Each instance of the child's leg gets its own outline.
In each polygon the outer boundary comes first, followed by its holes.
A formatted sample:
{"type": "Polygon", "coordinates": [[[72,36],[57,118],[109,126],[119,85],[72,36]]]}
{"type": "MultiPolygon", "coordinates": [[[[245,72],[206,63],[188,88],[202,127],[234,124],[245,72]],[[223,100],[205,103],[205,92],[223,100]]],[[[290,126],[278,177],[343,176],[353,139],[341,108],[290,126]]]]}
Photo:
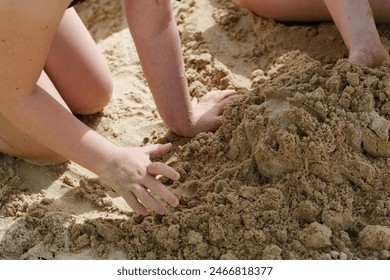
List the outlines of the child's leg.
{"type": "MultiPolygon", "coordinates": [[[[251,10],[257,14],[264,17],[282,21],[298,21],[302,22],[323,21],[328,21],[332,20],[332,17],[328,10],[324,0],[232,0],[239,6],[251,10]]],[[[370,0],[369,2],[373,12],[376,22],[383,23],[390,23],[390,0],[370,0]]]]}
{"type": "Polygon", "coordinates": [[[327,21],[331,20],[331,16],[323,0],[233,0],[239,6],[250,10],[263,17],[283,21],[300,21],[304,22],[317,21],[327,21]]]}
{"type": "Polygon", "coordinates": [[[249,9],[262,16],[265,17],[283,21],[321,21],[334,20],[349,50],[349,59],[351,62],[363,64],[370,67],[381,65],[384,61],[389,59],[389,55],[380,42],[379,35],[375,25],[374,16],[377,21],[386,23],[390,22],[390,0],[344,0],[342,1],[328,0],[234,0],[239,6],[249,9]]]}
{"type": "MultiPolygon", "coordinates": [[[[89,34],[73,9],[69,9],[65,14],[56,34],[45,67],[50,77],[43,71],[37,83],[37,85],[41,90],[50,95],[65,107],[69,112],[86,113],[92,113],[97,111],[104,107],[109,100],[112,89],[112,84],[108,68],[103,58],[89,34]]],[[[46,162],[58,162],[66,160],[57,154],[56,154],[22,132],[0,114],[0,153],[4,153],[9,155],[46,162]]]]}
{"type": "Polygon", "coordinates": [[[103,56],[100,52],[93,39],[73,8],[66,11],[53,40],[52,46],[45,65],[45,70],[58,91],[69,107],[74,113],[85,114],[95,113],[103,108],[109,101],[112,90],[112,84],[111,75],[103,56]]]}

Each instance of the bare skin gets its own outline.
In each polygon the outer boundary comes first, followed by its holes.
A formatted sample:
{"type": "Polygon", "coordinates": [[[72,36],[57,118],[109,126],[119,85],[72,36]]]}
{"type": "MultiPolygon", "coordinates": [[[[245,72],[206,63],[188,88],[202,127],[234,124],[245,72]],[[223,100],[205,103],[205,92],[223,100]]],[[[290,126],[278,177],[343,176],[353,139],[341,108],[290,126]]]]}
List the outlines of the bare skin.
{"type": "Polygon", "coordinates": [[[326,21],[333,20],[338,28],[349,51],[349,60],[354,63],[362,64],[369,67],[373,67],[381,65],[385,61],[390,59],[389,55],[381,43],[380,38],[374,21],[382,23],[390,23],[390,17],[388,13],[390,7],[390,1],[386,0],[344,0],[340,1],[332,0],[296,0],[292,1],[288,0],[233,0],[240,6],[251,10],[263,17],[276,19],[282,21],[300,21],[304,22],[317,21],[326,21]]]}
{"type": "MultiPolygon", "coordinates": [[[[371,9],[369,1],[365,0],[346,0],[342,1],[328,0],[324,0],[340,32],[349,51],[349,60],[354,63],[362,64],[371,67],[380,66],[385,61],[389,59],[389,55],[381,43],[380,38],[375,23],[373,13],[371,9]]],[[[372,1],[374,5],[377,1],[372,1]]]]}
{"type": "MultiPolygon", "coordinates": [[[[81,165],[98,175],[120,194],[133,209],[144,215],[152,211],[162,214],[166,213],[166,207],[155,199],[155,194],[173,207],[177,206],[180,200],[156,178],[158,174],[178,181],[179,175],[175,170],[163,163],[151,162],[151,158],[167,153],[171,148],[171,144],[142,147],[120,147],[113,144],[75,118],[72,113],[86,114],[96,112],[106,105],[111,95],[112,83],[108,69],[101,55],[79,19],[72,9],[67,10],[70,0],[3,0],[0,9],[0,83],[0,152],[28,159],[54,162],[71,160],[81,165]]],[[[177,75],[185,73],[176,24],[173,19],[169,0],[151,1],[125,0],[125,7],[130,29],[137,47],[143,68],[160,113],[170,129],[183,136],[192,136],[202,131],[214,130],[220,125],[224,104],[237,97],[235,91],[215,92],[209,93],[199,103],[191,104],[186,81],[177,75]],[[155,56],[159,51],[164,56],[155,56]]]]}

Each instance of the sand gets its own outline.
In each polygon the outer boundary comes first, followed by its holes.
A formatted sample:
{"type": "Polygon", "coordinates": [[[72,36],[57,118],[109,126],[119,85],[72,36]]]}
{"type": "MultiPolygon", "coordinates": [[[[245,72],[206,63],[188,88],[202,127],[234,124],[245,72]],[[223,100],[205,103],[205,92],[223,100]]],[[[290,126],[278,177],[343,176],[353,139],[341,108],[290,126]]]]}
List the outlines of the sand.
{"type": "MultiPolygon", "coordinates": [[[[390,64],[374,69],[352,65],[345,59],[347,51],[333,23],[307,24],[283,24],[260,18],[226,0],[191,0],[173,3],[175,15],[179,26],[191,95],[199,98],[209,90],[234,88],[244,97],[226,106],[222,128],[214,133],[203,133],[191,139],[178,137],[167,130],[159,116],[141,70],[137,55],[122,16],[120,0],[89,0],[77,9],[108,61],[115,83],[114,98],[107,108],[99,114],[81,119],[95,130],[119,145],[140,145],[171,142],[175,145],[173,151],[160,159],[177,169],[182,176],[179,182],[162,179],[180,198],[181,204],[164,216],[154,214],[144,217],[134,214],[121,198],[102,184],[95,175],[73,163],[47,167],[38,167],[11,157],[0,154],[0,259],[316,259],[390,259],[390,158],[389,130],[390,126],[390,64]]],[[[390,28],[379,26],[384,45],[389,48],[390,28]]]]}

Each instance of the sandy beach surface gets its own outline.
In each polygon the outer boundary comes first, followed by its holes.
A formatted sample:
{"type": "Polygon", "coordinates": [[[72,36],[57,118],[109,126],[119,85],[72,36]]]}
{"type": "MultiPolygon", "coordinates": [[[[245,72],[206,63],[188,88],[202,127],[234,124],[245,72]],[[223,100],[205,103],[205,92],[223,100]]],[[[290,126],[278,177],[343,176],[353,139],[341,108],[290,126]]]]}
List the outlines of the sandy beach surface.
{"type": "MultiPolygon", "coordinates": [[[[107,59],[115,84],[113,101],[102,112],[81,120],[113,142],[125,146],[138,146],[156,143],[172,142],[175,146],[171,153],[159,159],[174,167],[182,175],[179,183],[161,179],[180,198],[181,204],[164,216],[154,214],[144,217],[134,214],[121,198],[103,185],[95,175],[71,162],[56,166],[38,167],[21,160],[0,154],[0,259],[310,259],[390,259],[390,144],[389,140],[390,118],[390,65],[372,69],[350,64],[346,59],[347,51],[337,30],[332,23],[306,24],[284,24],[260,18],[226,0],[189,0],[172,3],[180,33],[191,95],[196,99],[211,90],[233,88],[244,97],[226,106],[222,128],[214,133],[203,133],[191,139],[178,137],[167,130],[159,116],[142,72],[135,49],[124,20],[121,0],[90,0],[76,8],[107,59]]],[[[379,26],[382,42],[390,49],[390,27],[379,26]]]]}

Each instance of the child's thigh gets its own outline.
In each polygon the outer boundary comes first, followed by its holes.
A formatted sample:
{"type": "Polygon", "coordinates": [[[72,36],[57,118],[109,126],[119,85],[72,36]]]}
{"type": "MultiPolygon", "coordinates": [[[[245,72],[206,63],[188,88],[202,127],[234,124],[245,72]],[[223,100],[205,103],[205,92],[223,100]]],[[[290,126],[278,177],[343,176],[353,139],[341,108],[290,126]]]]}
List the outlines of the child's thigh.
{"type": "Polygon", "coordinates": [[[332,19],[323,0],[233,0],[241,7],[249,9],[253,11],[259,15],[266,18],[270,18],[282,21],[322,21],[332,19]]]}
{"type": "Polygon", "coordinates": [[[110,98],[112,90],[112,84],[111,75],[105,60],[90,34],[73,8],[66,11],[55,35],[53,41],[45,66],[45,70],[72,112],[84,114],[93,113],[103,108],[108,102],[110,98]]]}

